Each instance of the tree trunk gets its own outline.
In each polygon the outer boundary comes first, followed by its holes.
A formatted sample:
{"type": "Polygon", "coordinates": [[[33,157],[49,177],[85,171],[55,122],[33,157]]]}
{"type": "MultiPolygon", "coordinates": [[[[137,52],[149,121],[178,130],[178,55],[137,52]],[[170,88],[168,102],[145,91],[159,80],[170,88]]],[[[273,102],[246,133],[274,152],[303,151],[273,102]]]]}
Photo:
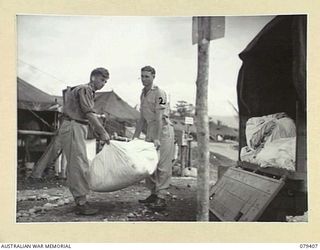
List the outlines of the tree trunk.
{"type": "Polygon", "coordinates": [[[198,30],[199,34],[198,49],[198,69],[196,86],[197,84],[196,105],[196,117],[198,149],[198,157],[197,194],[197,221],[209,221],[209,131],[208,108],[208,80],[209,58],[209,41],[205,40],[203,35],[210,27],[210,21],[209,17],[200,17],[198,20],[198,30]]]}

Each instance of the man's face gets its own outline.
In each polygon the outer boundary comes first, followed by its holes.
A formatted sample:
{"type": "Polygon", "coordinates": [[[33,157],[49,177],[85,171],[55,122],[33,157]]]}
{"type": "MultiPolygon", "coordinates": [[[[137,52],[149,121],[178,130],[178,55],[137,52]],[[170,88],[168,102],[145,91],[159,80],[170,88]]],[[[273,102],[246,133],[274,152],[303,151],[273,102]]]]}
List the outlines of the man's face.
{"type": "Polygon", "coordinates": [[[110,77],[105,77],[101,75],[95,75],[92,77],[92,81],[96,90],[98,90],[102,89],[105,85],[106,83],[109,78],[110,77]]]}
{"type": "Polygon", "coordinates": [[[149,86],[153,84],[153,81],[155,77],[156,76],[151,73],[152,72],[146,71],[142,71],[141,74],[141,80],[143,84],[145,87],[149,86]]]}

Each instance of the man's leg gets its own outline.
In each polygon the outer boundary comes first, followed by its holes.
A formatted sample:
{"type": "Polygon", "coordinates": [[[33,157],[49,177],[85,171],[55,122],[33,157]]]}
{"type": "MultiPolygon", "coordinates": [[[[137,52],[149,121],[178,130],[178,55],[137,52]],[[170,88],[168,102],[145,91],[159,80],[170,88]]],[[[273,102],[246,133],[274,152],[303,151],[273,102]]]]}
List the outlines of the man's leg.
{"type": "Polygon", "coordinates": [[[55,136],[50,143],[44,153],[38,161],[34,167],[32,172],[31,177],[36,178],[41,178],[42,176],[43,171],[49,166],[54,163],[54,161],[58,158],[61,153],[61,143],[58,137],[59,136],[55,136]]]}
{"type": "MultiPolygon", "coordinates": [[[[140,200],[138,201],[141,203],[145,203],[147,204],[155,202],[157,198],[156,193],[156,172],[146,178],[145,180],[146,186],[150,191],[150,197],[149,195],[146,199],[140,200]]],[[[152,142],[153,140],[154,130],[155,128],[154,123],[150,123],[147,128],[147,132],[146,141],[148,142],[152,142]]]]}
{"type": "Polygon", "coordinates": [[[156,173],[153,174],[149,176],[145,179],[146,185],[146,186],[150,191],[151,195],[146,198],[147,199],[139,200],[140,203],[145,203],[147,204],[155,202],[157,198],[156,191],[156,173]]]}
{"type": "Polygon", "coordinates": [[[172,174],[172,160],[174,156],[174,134],[173,127],[169,124],[167,129],[164,135],[161,139],[160,153],[160,157],[156,172],[155,173],[155,193],[157,196],[157,200],[151,205],[155,209],[164,209],[166,206],[166,199],[169,186],[170,186],[172,174]]]}
{"type": "Polygon", "coordinates": [[[78,209],[80,214],[90,215],[96,213],[98,209],[93,209],[87,206],[87,199],[86,197],[89,192],[89,186],[87,181],[87,177],[89,169],[89,164],[86,153],[86,148],[85,139],[87,134],[87,130],[86,126],[77,123],[73,121],[65,121],[60,129],[60,133],[62,140],[63,150],[66,156],[67,164],[67,182],[69,189],[73,196],[78,209]]]}
{"type": "Polygon", "coordinates": [[[172,172],[172,161],[174,157],[174,131],[172,126],[168,125],[168,136],[165,135],[161,140],[160,153],[160,157],[158,165],[156,172],[156,193],[159,198],[165,199],[171,182],[172,172]]]}

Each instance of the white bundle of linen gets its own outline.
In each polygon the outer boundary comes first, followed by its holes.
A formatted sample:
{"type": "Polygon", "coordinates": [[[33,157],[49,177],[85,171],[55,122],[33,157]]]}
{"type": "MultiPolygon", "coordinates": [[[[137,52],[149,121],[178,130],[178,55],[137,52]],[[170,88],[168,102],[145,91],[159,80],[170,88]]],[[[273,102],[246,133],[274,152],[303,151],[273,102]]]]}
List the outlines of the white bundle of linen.
{"type": "Polygon", "coordinates": [[[99,192],[109,192],[119,190],[134,184],[140,181],[155,171],[158,163],[158,154],[153,143],[146,142],[142,140],[136,139],[130,142],[112,141],[111,140],[110,145],[105,145],[101,151],[94,157],[90,166],[88,178],[89,185],[91,190],[99,192]]]}
{"type": "Polygon", "coordinates": [[[284,113],[279,113],[260,117],[253,117],[248,120],[246,126],[246,134],[247,146],[241,149],[241,160],[253,163],[258,164],[262,167],[274,167],[283,168],[288,170],[295,171],[295,160],[296,138],[296,128],[293,120],[284,113]]]}

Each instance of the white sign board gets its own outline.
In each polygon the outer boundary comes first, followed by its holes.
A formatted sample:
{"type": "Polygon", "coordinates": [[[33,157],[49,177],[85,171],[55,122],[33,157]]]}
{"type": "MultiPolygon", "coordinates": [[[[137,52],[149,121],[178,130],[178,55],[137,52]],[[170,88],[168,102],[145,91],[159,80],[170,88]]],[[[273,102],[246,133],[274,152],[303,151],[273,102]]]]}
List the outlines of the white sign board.
{"type": "Polygon", "coordinates": [[[188,125],[193,125],[194,121],[193,117],[185,117],[185,124],[188,125]]]}

